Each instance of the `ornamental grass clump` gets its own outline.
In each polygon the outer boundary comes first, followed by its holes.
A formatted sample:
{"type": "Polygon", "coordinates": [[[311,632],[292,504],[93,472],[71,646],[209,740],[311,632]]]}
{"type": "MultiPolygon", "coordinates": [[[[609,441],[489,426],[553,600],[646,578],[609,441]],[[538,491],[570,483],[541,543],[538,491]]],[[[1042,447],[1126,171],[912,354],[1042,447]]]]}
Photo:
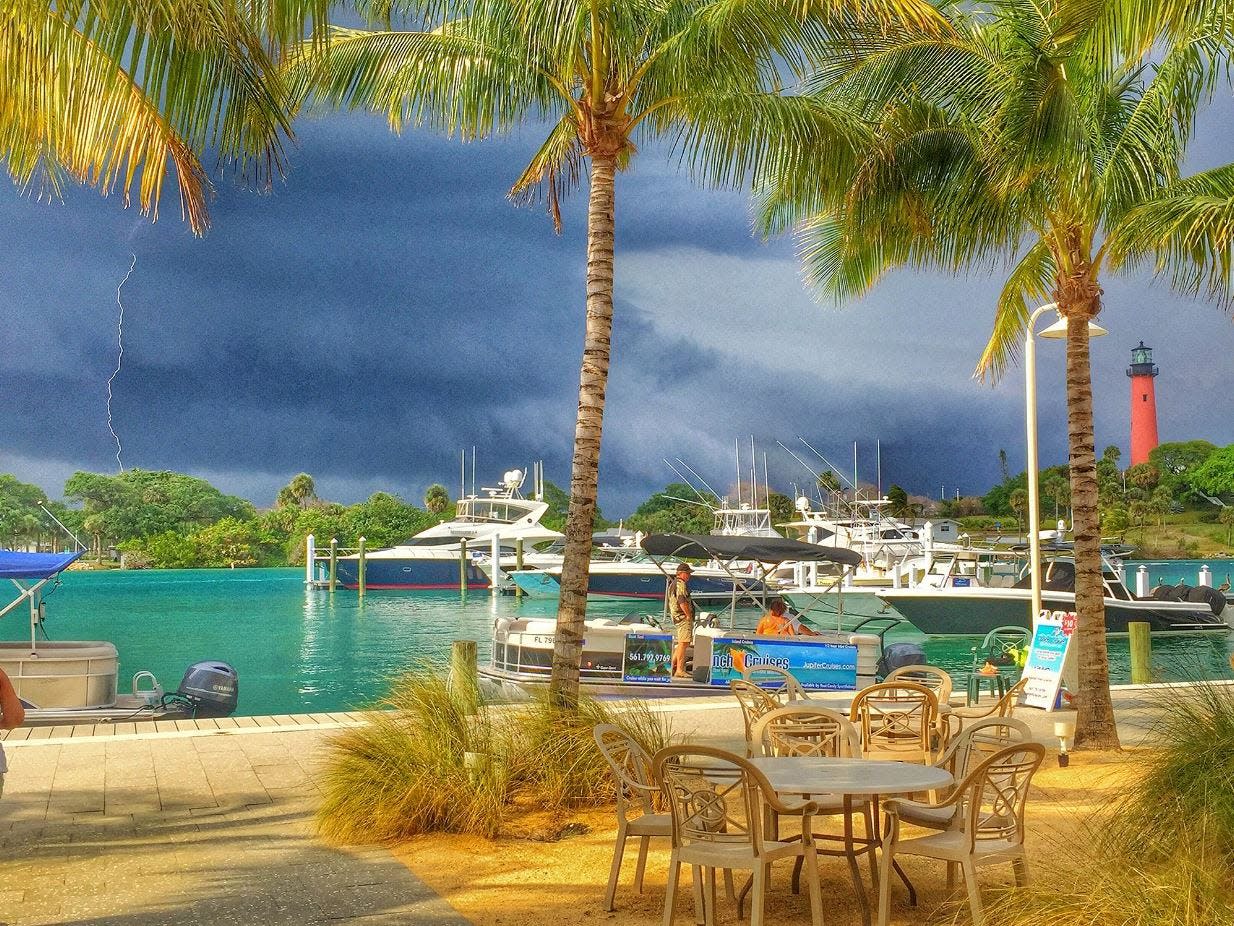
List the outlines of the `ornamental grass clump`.
{"type": "Polygon", "coordinates": [[[419,673],[400,678],[367,724],[339,735],[332,741],[322,784],[325,797],[317,815],[322,836],[338,842],[356,844],[395,840],[426,832],[495,834],[500,829],[508,787],[503,764],[485,759],[493,754],[494,738],[486,714],[472,715],[469,695],[451,688],[444,678],[419,673]]]}
{"type": "Polygon", "coordinates": [[[1152,730],[1158,746],[1141,760],[1143,770],[1134,788],[1119,805],[1119,810],[1108,829],[1110,838],[1128,848],[1135,846],[1150,859],[1164,859],[1186,850],[1225,860],[1234,872],[1234,687],[1220,684],[1196,683],[1168,691],[1166,709],[1152,730]]]}
{"type": "Polygon", "coordinates": [[[451,687],[443,677],[415,672],[399,679],[370,722],[333,739],[323,777],[324,799],[317,816],[322,835],[336,842],[355,844],[389,842],[431,832],[475,834],[492,837],[519,830],[514,821],[521,816],[605,803],[614,798],[614,783],[590,732],[596,724],[609,723],[622,727],[651,753],[668,742],[666,725],[643,704],[617,705],[582,698],[575,714],[556,707],[546,698],[523,704],[475,706],[473,692],[451,687]]]}
{"type": "Polygon", "coordinates": [[[1056,870],[1041,873],[1031,886],[1003,891],[990,906],[987,926],[1061,926],[1082,923],[1091,926],[1234,926],[1234,734],[1234,688],[1224,685],[1196,683],[1166,692],[1165,710],[1154,728],[1155,742],[1137,758],[1140,769],[1121,798],[1099,812],[1081,838],[1057,844],[1048,855],[1061,863],[1056,870]]]}

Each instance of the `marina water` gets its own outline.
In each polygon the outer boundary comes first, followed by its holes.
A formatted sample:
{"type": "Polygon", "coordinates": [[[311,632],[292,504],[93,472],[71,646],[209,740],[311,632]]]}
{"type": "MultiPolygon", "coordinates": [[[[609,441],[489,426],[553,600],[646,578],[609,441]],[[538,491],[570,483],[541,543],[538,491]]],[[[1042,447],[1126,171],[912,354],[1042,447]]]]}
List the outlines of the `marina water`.
{"type": "MultiPolygon", "coordinates": [[[[234,664],[240,675],[239,715],[257,715],[338,711],[367,707],[381,698],[394,675],[423,664],[444,669],[452,639],[476,639],[482,661],[487,659],[491,624],[498,615],[554,616],[557,602],[487,594],[370,592],[362,604],[354,592],[305,589],[300,569],[193,570],[66,572],[59,587],[46,596],[46,633],[51,639],[111,640],[120,652],[120,685],[125,691],[133,672],[151,669],[166,689],[175,689],[186,666],[203,659],[220,659],[234,664]]],[[[1165,680],[1229,677],[1234,634],[1218,638],[1154,638],[1154,659],[1165,680]]],[[[930,662],[962,675],[968,673],[976,638],[926,639],[911,631],[896,631],[887,639],[922,640],[930,662]]],[[[1200,563],[1178,561],[1149,565],[1154,580],[1194,579],[1200,563]]],[[[589,615],[618,617],[630,613],[647,613],[647,603],[636,601],[602,601],[589,604],[589,615]]],[[[1127,639],[1110,639],[1112,681],[1122,683],[1129,679],[1127,639]]],[[[0,619],[0,640],[28,639],[27,612],[19,610],[0,619]]],[[[1210,563],[1217,585],[1234,564],[1218,561],[1210,563]]],[[[738,614],[738,623],[752,627],[758,616],[754,611],[738,614]]]]}

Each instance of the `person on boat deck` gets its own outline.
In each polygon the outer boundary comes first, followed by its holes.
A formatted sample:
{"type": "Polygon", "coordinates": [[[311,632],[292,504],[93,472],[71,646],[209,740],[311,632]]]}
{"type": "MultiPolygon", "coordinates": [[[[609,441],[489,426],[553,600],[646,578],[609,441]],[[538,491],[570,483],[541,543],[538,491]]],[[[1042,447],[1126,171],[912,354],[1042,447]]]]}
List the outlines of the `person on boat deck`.
{"type": "Polygon", "coordinates": [[[786,615],[786,606],[784,600],[778,597],[772,599],[769,603],[769,610],[760,621],[755,632],[758,635],[787,636],[806,635],[817,635],[816,632],[807,627],[795,616],[786,615]]]}
{"type": "Polygon", "coordinates": [[[670,581],[666,594],[667,612],[674,625],[674,645],[671,669],[674,678],[689,678],[686,669],[686,659],[687,649],[693,641],[693,630],[696,611],[694,603],[690,596],[688,584],[692,573],[690,565],[682,562],[677,568],[674,579],[670,581]]]}
{"type": "MultiPolygon", "coordinates": [[[[19,726],[24,720],[24,709],[8,676],[0,669],[0,729],[13,729],[19,726]]],[[[2,745],[0,745],[0,795],[2,795],[5,775],[7,771],[6,761],[2,745]]]]}

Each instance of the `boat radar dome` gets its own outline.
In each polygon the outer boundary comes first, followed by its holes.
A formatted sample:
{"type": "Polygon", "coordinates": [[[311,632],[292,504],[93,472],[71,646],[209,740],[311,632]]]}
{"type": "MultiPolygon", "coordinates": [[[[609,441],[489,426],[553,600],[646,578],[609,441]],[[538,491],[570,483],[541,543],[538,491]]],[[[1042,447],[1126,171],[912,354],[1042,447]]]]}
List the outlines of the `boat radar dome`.
{"type": "Polygon", "coordinates": [[[516,489],[520,487],[524,480],[524,475],[521,470],[515,469],[504,473],[503,478],[503,485],[510,489],[516,489]]]}
{"type": "Polygon", "coordinates": [[[796,499],[795,506],[796,510],[800,512],[807,512],[811,510],[811,502],[809,498],[805,496],[800,496],[796,499]]]}

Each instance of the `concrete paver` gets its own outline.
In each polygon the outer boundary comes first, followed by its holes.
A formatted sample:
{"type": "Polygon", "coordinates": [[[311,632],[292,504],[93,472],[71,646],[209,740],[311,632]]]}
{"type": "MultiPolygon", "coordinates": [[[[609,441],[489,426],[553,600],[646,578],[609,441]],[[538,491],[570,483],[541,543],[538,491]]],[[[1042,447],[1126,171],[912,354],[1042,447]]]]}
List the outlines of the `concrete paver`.
{"type": "Polygon", "coordinates": [[[90,923],[94,926],[264,926],[340,924],[426,923],[459,926],[467,922],[385,850],[350,851],[329,847],[315,837],[313,810],[319,793],[313,778],[325,741],[338,726],[281,725],[262,730],[239,724],[146,736],[117,726],[113,734],[78,737],[57,728],[55,737],[10,737],[6,741],[10,767],[0,805],[0,923],[11,926],[90,923]]]}

